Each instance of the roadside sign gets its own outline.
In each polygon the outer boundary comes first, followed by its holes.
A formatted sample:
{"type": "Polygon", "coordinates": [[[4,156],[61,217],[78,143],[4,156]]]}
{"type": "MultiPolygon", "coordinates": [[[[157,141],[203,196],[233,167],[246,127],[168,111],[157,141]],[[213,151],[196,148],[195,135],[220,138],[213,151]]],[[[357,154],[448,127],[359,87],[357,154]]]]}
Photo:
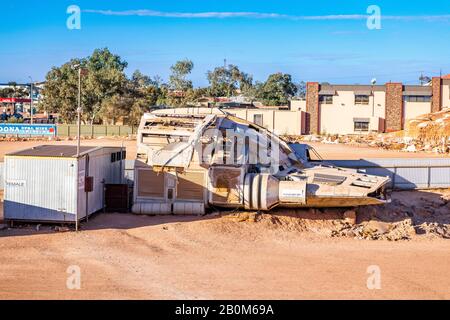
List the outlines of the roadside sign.
{"type": "Polygon", "coordinates": [[[55,136],[56,134],[57,126],[53,124],[12,124],[0,123],[0,135],[24,135],[47,136],[55,136]]]}

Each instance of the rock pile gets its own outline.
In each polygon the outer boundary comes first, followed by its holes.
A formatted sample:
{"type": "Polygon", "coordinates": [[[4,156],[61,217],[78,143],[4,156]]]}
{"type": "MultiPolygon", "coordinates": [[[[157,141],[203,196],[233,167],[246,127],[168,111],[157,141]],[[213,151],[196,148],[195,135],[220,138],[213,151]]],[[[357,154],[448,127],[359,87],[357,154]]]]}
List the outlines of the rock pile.
{"type": "Polygon", "coordinates": [[[405,130],[391,133],[381,134],[343,135],[327,135],[287,136],[283,137],[289,142],[320,142],[326,144],[345,144],[359,146],[364,146],[380,148],[390,150],[396,150],[406,152],[425,152],[442,154],[446,154],[450,153],[450,107],[439,112],[423,115],[411,120],[407,121],[405,125],[405,130]]]}
{"type": "Polygon", "coordinates": [[[398,192],[393,195],[394,199],[391,203],[380,206],[371,206],[359,207],[354,210],[349,210],[337,208],[313,209],[277,209],[267,213],[258,214],[245,212],[234,213],[228,216],[237,222],[255,222],[261,224],[265,227],[282,231],[297,232],[310,232],[326,236],[337,237],[349,237],[359,239],[396,241],[413,239],[418,236],[424,236],[450,239],[450,190],[437,190],[433,191],[408,191],[398,192]]]}

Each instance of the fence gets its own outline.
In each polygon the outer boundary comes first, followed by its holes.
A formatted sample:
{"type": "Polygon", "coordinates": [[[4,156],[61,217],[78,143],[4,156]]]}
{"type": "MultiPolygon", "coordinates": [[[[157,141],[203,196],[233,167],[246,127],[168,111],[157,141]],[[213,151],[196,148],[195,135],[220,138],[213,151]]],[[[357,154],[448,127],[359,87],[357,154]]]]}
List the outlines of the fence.
{"type": "MultiPolygon", "coordinates": [[[[25,124],[0,124],[0,136],[44,136],[55,135],[61,137],[76,136],[78,128],[76,124],[63,124],[53,125],[37,124],[33,125],[25,124]]],[[[107,136],[129,136],[137,133],[138,127],[125,125],[121,126],[117,125],[82,125],[79,133],[83,136],[90,136],[94,137],[107,136]]]]}
{"type": "Polygon", "coordinates": [[[374,159],[352,160],[327,160],[327,162],[339,167],[350,168],[357,169],[368,174],[383,176],[388,176],[391,180],[390,188],[406,190],[411,189],[449,188],[450,188],[450,159],[426,158],[422,159],[374,159]]]}
{"type": "MultiPolygon", "coordinates": [[[[347,168],[353,168],[370,174],[382,176],[389,176],[391,180],[390,188],[397,189],[404,189],[402,190],[413,189],[442,188],[450,188],[450,159],[366,159],[364,160],[327,160],[326,162],[330,163],[336,166],[347,168]]],[[[134,160],[125,160],[125,179],[131,187],[134,179],[134,160]]],[[[0,189],[3,189],[3,163],[0,162],[0,189]]]]}
{"type": "MultiPolygon", "coordinates": [[[[81,127],[80,134],[83,136],[90,136],[94,137],[107,136],[126,136],[136,134],[137,130],[137,127],[125,125],[121,126],[115,125],[82,125],[81,127]]],[[[77,135],[77,125],[67,124],[57,124],[57,136],[64,137],[77,135]]]]}

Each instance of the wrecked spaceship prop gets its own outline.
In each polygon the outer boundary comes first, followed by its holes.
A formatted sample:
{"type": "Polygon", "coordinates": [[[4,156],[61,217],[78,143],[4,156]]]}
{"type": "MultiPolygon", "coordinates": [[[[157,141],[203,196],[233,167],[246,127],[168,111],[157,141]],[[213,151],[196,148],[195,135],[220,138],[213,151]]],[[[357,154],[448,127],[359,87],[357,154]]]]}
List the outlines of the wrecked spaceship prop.
{"type": "Polygon", "coordinates": [[[266,211],[276,207],[346,207],[382,204],[388,201],[385,190],[390,178],[363,174],[353,170],[334,167],[322,162],[314,162],[308,161],[309,152],[315,152],[312,148],[299,144],[289,144],[274,134],[264,128],[217,109],[208,109],[208,113],[192,113],[185,109],[164,109],[145,114],[141,121],[137,137],[138,149],[138,161],[136,161],[133,212],[153,214],[201,214],[209,207],[223,207],[266,211]]]}

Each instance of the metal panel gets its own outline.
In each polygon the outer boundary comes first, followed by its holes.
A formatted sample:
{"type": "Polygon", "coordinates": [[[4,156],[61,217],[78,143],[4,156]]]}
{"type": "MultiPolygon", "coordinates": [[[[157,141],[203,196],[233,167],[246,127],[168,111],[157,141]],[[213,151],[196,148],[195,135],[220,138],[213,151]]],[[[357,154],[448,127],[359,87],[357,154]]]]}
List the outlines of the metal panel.
{"type": "Polygon", "coordinates": [[[336,90],[332,89],[322,89],[319,91],[319,95],[336,95],[336,90]]]}
{"type": "Polygon", "coordinates": [[[76,218],[81,219],[103,208],[104,204],[104,183],[122,183],[125,164],[123,160],[111,162],[111,153],[121,152],[121,148],[117,147],[94,148],[87,154],[78,159],[74,158],[61,158],[24,156],[5,156],[5,190],[4,194],[5,202],[5,220],[20,220],[58,222],[62,221],[69,222],[75,222],[76,218]],[[84,182],[87,176],[93,177],[93,192],[85,193],[84,182]]]}
{"type": "Polygon", "coordinates": [[[128,183],[128,185],[132,187],[134,183],[134,174],[135,160],[125,160],[125,168],[124,177],[125,181],[124,182],[128,183]]]}
{"type": "Polygon", "coordinates": [[[4,164],[2,161],[0,164],[0,190],[4,189],[4,164]]]}
{"type": "Polygon", "coordinates": [[[187,172],[181,173],[177,175],[178,179],[177,188],[177,199],[188,200],[202,200],[203,202],[206,188],[205,187],[205,172],[197,172],[189,171],[187,172]]]}
{"type": "MultiPolygon", "coordinates": [[[[123,174],[125,165],[125,161],[115,159],[117,160],[111,163],[111,153],[121,153],[121,147],[105,147],[100,149],[95,150],[88,155],[88,167],[85,173],[88,176],[93,177],[93,186],[94,184],[93,192],[89,192],[87,196],[88,202],[88,206],[87,211],[89,215],[100,210],[104,207],[104,184],[119,184],[123,183],[123,174]]],[[[85,217],[87,214],[81,214],[81,217],[85,217]]],[[[83,195],[85,198],[85,192],[81,192],[83,195]]]]}
{"type": "Polygon", "coordinates": [[[76,159],[61,159],[22,157],[13,157],[5,156],[5,181],[4,204],[4,219],[16,220],[57,221],[75,221],[77,186],[77,168],[76,159]]]}
{"type": "Polygon", "coordinates": [[[428,96],[426,97],[432,96],[432,92],[431,91],[429,92],[423,92],[413,91],[409,90],[411,91],[403,91],[403,96],[428,96]]]}
{"type": "Polygon", "coordinates": [[[391,179],[391,187],[398,189],[433,188],[446,188],[450,187],[450,159],[444,158],[428,158],[406,159],[391,158],[389,159],[373,159],[351,160],[328,160],[327,162],[339,167],[352,168],[371,174],[383,176],[389,176],[391,179]]]}
{"type": "Polygon", "coordinates": [[[353,122],[370,122],[370,118],[353,118],[353,122]]]}
{"type": "Polygon", "coordinates": [[[138,169],[136,174],[137,174],[137,197],[153,198],[164,199],[165,197],[165,173],[159,173],[155,172],[151,169],[138,169]]]}

